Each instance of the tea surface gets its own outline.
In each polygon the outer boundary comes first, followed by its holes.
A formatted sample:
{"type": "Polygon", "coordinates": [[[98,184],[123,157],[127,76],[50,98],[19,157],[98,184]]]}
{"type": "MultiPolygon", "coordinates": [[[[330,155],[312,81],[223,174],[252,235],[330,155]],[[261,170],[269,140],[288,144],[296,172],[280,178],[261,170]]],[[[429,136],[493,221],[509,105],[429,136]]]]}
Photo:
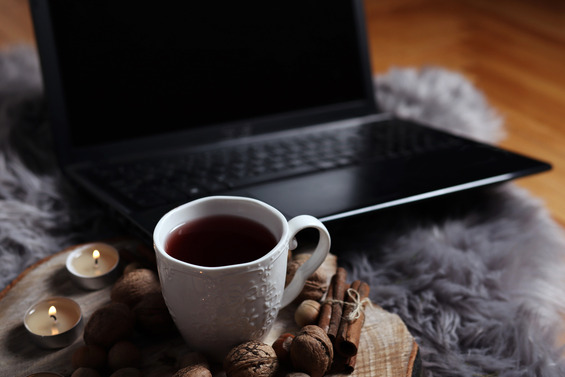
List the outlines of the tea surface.
{"type": "Polygon", "coordinates": [[[216,215],[195,220],[182,225],[170,232],[165,244],[165,251],[171,256],[184,262],[207,267],[218,267],[249,262],[261,258],[276,246],[277,240],[273,234],[263,225],[255,221],[240,217],[228,215],[216,215]]]}

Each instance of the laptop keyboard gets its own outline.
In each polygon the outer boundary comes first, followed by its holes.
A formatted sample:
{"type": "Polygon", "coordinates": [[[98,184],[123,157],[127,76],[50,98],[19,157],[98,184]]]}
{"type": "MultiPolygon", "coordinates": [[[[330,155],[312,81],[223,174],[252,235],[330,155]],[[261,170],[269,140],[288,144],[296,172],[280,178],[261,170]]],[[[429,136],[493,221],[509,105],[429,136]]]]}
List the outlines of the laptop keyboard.
{"type": "Polygon", "coordinates": [[[161,205],[190,200],[234,188],[330,169],[339,168],[387,159],[409,158],[428,152],[457,146],[460,142],[458,138],[432,130],[399,121],[394,127],[387,126],[383,128],[378,124],[359,127],[319,132],[269,141],[253,142],[249,144],[184,155],[165,156],[158,160],[153,159],[99,167],[90,174],[91,178],[108,182],[111,189],[143,209],[161,205]]]}

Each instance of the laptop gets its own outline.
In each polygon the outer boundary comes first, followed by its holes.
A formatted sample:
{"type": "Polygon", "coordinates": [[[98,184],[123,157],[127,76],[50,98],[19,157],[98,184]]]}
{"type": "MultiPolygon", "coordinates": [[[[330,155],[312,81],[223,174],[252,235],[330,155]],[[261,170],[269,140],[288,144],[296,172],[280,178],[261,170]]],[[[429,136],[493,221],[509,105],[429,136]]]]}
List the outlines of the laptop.
{"type": "Polygon", "coordinates": [[[148,240],[161,215],[180,204],[208,195],[235,195],[253,197],[273,205],[289,218],[299,214],[312,214],[327,223],[363,213],[500,182],[551,169],[548,163],[439,131],[426,126],[391,117],[376,107],[361,0],[321,1],[200,1],[30,0],[31,8],[57,152],[61,167],[69,178],[115,212],[148,240]]]}

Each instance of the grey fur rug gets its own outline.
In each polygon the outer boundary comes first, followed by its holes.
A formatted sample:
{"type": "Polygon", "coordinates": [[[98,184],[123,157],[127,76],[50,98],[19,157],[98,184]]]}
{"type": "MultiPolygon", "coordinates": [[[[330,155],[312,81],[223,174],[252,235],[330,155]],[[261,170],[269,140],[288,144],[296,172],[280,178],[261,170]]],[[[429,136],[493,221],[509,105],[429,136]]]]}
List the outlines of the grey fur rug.
{"type": "MultiPolygon", "coordinates": [[[[565,240],[562,232],[539,201],[513,183],[362,216],[354,223],[348,222],[332,224],[334,252],[339,253],[350,272],[350,279],[361,278],[371,283],[373,301],[388,310],[399,314],[419,343],[426,376],[565,376],[565,364],[561,358],[564,351],[555,346],[555,335],[564,330],[562,316],[565,311],[565,240]],[[339,236],[348,233],[348,239],[339,236]]],[[[37,58],[32,48],[18,47],[0,53],[0,287],[6,286],[26,266],[73,243],[101,238],[119,229],[98,208],[68,185],[56,168],[52,153],[37,58]]],[[[375,79],[380,107],[401,117],[416,119],[440,128],[491,143],[499,141],[503,134],[502,121],[478,90],[459,74],[436,68],[396,69],[375,79]]]]}

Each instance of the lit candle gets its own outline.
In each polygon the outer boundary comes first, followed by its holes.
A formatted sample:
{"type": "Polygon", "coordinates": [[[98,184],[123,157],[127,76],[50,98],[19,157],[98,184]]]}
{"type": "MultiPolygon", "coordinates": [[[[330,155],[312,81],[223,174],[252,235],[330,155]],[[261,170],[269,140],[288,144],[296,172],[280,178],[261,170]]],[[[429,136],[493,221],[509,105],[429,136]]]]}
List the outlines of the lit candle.
{"type": "Polygon", "coordinates": [[[92,256],[94,260],[95,264],[95,268],[97,268],[98,267],[98,263],[100,258],[100,252],[96,249],[95,249],[92,254],[92,256]]]}
{"type": "Polygon", "coordinates": [[[62,297],[54,297],[39,302],[35,304],[27,310],[24,316],[24,325],[30,334],[33,340],[40,346],[44,348],[61,348],[70,344],[75,340],[82,330],[82,314],[79,305],[74,301],[70,299],[62,297]]]}
{"type": "Polygon", "coordinates": [[[113,246],[103,243],[93,243],[82,245],[73,250],[67,258],[66,267],[74,281],[84,288],[93,290],[103,288],[112,282],[117,274],[117,268],[119,261],[119,253],[113,246]]]}

